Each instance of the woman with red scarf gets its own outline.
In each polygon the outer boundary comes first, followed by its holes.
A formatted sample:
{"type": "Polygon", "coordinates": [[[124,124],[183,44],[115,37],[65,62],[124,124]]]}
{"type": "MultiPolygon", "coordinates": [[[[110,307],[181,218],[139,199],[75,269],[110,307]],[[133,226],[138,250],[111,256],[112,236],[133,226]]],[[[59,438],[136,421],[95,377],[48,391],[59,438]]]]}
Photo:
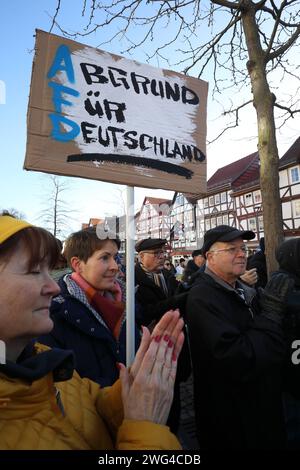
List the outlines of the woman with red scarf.
{"type": "MultiPolygon", "coordinates": [[[[116,259],[119,247],[119,240],[112,238],[98,238],[96,227],[74,232],[65,242],[64,254],[73,273],[64,275],[58,282],[62,292],[52,300],[50,311],[54,326],[51,334],[38,338],[41,342],[50,346],[73,350],[75,354],[76,369],[80,376],[89,378],[103,386],[111,385],[115,382],[119,373],[116,363],[120,362],[124,363],[126,358],[125,286],[117,277],[118,271],[116,259]]],[[[136,350],[139,343],[139,333],[136,329],[136,350]]]]}

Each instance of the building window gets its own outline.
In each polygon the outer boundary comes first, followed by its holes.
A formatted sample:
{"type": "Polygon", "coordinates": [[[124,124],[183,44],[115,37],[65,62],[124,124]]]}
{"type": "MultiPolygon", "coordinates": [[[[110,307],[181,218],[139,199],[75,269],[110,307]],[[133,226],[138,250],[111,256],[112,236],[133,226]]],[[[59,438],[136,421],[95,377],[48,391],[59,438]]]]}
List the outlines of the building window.
{"type": "Polygon", "coordinates": [[[294,200],[293,203],[293,207],[294,217],[300,217],[300,200],[294,200]]]}
{"type": "Polygon", "coordinates": [[[261,193],[260,191],[256,191],[253,193],[254,199],[254,203],[261,203],[261,193]]]}
{"type": "Polygon", "coordinates": [[[218,216],[220,217],[217,217],[217,223],[218,227],[220,225],[222,225],[222,216],[218,216]]]}
{"type": "Polygon", "coordinates": [[[226,214],[227,215],[223,215],[223,223],[224,225],[228,225],[228,215],[226,214]]]}
{"type": "Polygon", "coordinates": [[[208,207],[208,198],[205,198],[204,201],[204,206],[205,208],[208,207]]]}
{"type": "Polygon", "coordinates": [[[220,196],[221,195],[217,194],[215,196],[215,204],[219,204],[220,202],[220,196]]]}
{"type": "Polygon", "coordinates": [[[299,171],[298,167],[293,167],[295,168],[291,168],[290,171],[291,182],[294,183],[299,182],[299,171]]]}
{"type": "Polygon", "coordinates": [[[228,193],[224,192],[222,193],[221,194],[221,203],[225,203],[227,199],[227,194],[228,193]]]}
{"type": "Polygon", "coordinates": [[[212,206],[214,205],[214,196],[210,196],[209,199],[209,205],[212,206]]]}
{"type": "Polygon", "coordinates": [[[252,193],[248,193],[250,194],[246,194],[245,197],[245,205],[247,206],[252,205],[252,193]]]}
{"type": "Polygon", "coordinates": [[[211,219],[211,228],[212,228],[216,227],[217,223],[216,225],[216,218],[214,217],[212,218],[211,219]]]}
{"type": "Polygon", "coordinates": [[[205,219],[205,231],[209,230],[211,228],[210,219],[205,219]]]}
{"type": "Polygon", "coordinates": [[[249,230],[256,231],[256,222],[255,218],[250,218],[249,221],[249,230]]]}
{"type": "Polygon", "coordinates": [[[259,216],[258,219],[258,229],[259,231],[263,231],[264,229],[263,216],[259,216]]]}

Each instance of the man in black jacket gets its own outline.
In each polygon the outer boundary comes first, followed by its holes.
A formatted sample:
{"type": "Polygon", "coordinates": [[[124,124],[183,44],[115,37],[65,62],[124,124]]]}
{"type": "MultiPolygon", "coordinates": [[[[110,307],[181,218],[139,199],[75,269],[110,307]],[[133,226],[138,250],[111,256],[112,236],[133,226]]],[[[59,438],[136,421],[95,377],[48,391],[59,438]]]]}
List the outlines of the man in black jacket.
{"type": "MultiPolygon", "coordinates": [[[[136,250],[138,252],[139,260],[135,267],[136,303],[136,320],[138,324],[152,327],[161,317],[167,310],[179,308],[181,315],[184,316],[185,304],[187,296],[186,292],[176,295],[172,295],[170,288],[162,272],[165,259],[165,250],[167,239],[149,239],[137,241],[136,250]]],[[[179,426],[180,408],[180,401],[179,382],[187,380],[191,371],[190,359],[187,341],[185,342],[179,358],[174,394],[174,398],[169,418],[167,423],[175,434],[179,426]]]]}
{"type": "Polygon", "coordinates": [[[281,395],[281,373],[285,352],[285,342],[281,323],[285,297],[288,289],[287,276],[276,278],[266,291],[259,306],[255,290],[242,283],[238,278],[245,272],[247,251],[244,241],[254,238],[254,233],[250,231],[240,231],[230,226],[219,226],[206,232],[202,249],[206,259],[205,272],[200,274],[189,293],[187,303],[187,321],[189,333],[194,377],[194,396],[197,430],[200,448],[213,450],[226,449],[276,449],[284,447],[285,435],[281,395]]]}
{"type": "Polygon", "coordinates": [[[181,315],[184,315],[184,311],[187,293],[183,293],[178,295],[172,295],[167,282],[162,272],[165,259],[165,250],[167,239],[148,239],[140,240],[136,244],[136,250],[138,253],[139,260],[135,267],[135,278],[136,294],[135,296],[137,305],[136,312],[136,320],[138,324],[146,326],[158,320],[167,310],[179,308],[181,315]]]}

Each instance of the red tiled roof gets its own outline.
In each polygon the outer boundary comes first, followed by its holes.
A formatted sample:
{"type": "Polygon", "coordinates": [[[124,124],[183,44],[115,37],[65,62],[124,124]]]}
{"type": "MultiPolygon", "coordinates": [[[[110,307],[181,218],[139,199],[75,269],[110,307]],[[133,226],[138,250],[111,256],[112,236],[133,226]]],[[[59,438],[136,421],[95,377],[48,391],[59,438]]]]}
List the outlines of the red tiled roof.
{"type": "Polygon", "coordinates": [[[293,144],[287,151],[279,161],[279,168],[281,168],[291,163],[299,163],[300,161],[300,137],[298,137],[296,141],[293,144]]]}
{"type": "MultiPolygon", "coordinates": [[[[247,180],[247,178],[252,178],[256,177],[250,173],[253,171],[252,166],[258,159],[258,151],[251,154],[227,165],[218,169],[208,181],[207,184],[207,193],[213,192],[225,186],[231,186],[233,182],[240,178],[243,174],[249,170],[245,179],[245,183],[247,180]]],[[[203,196],[203,193],[194,194],[188,193],[184,193],[184,195],[189,202],[193,204],[194,203],[203,196]]],[[[258,171],[259,173],[259,166],[258,171]]]]}
{"type": "Polygon", "coordinates": [[[220,186],[230,185],[242,175],[251,165],[256,158],[257,160],[258,152],[255,152],[251,154],[236,161],[217,170],[212,177],[208,180],[207,185],[208,192],[218,188],[220,186]]]}
{"type": "Polygon", "coordinates": [[[239,188],[240,189],[243,187],[248,187],[256,183],[259,183],[260,177],[260,162],[258,152],[256,152],[256,155],[246,170],[237,178],[232,182],[232,188],[235,190],[239,188]]]}

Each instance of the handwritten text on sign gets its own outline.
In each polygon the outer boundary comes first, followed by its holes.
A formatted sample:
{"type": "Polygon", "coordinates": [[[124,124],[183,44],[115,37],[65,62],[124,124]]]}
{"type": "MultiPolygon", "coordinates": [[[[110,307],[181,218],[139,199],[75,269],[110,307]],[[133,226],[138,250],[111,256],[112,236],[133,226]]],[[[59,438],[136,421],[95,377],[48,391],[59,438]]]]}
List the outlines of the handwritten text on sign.
{"type": "MultiPolygon", "coordinates": [[[[85,46],[63,39],[52,51],[46,73],[47,94],[51,101],[52,112],[47,111],[50,128],[50,138],[59,144],[73,143],[72,152],[67,151],[66,162],[92,162],[97,166],[104,163],[116,163],[157,170],[189,179],[193,176],[199,163],[205,163],[206,105],[207,83],[172,72],[159,69],[85,46]],[[71,45],[76,44],[76,49],[71,45]]],[[[151,178],[151,171],[147,176],[151,178]]]]}

